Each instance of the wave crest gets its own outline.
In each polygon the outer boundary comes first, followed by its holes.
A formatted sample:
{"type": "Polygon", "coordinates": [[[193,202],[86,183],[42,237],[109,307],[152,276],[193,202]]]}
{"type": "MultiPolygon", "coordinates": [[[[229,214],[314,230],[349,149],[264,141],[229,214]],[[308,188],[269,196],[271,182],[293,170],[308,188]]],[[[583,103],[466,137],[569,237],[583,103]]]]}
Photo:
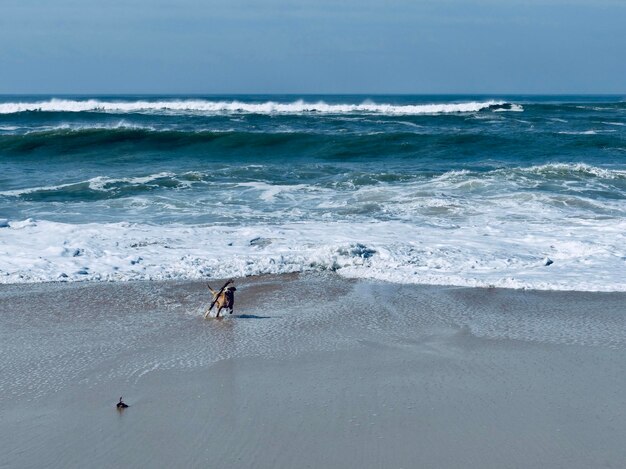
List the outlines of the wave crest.
{"type": "Polygon", "coordinates": [[[579,174],[577,175],[588,177],[597,177],[603,179],[622,179],[626,178],[626,170],[612,169],[607,169],[598,167],[583,163],[554,163],[548,164],[533,166],[523,170],[529,173],[545,176],[561,176],[579,174]]]}
{"type": "Polygon", "coordinates": [[[408,104],[399,105],[395,104],[364,102],[360,104],[333,104],[322,101],[311,103],[300,100],[289,103],[270,101],[255,103],[239,101],[189,100],[169,100],[151,101],[147,100],[125,101],[51,99],[46,101],[28,102],[12,102],[0,103],[0,114],[11,114],[25,112],[97,112],[120,113],[186,113],[219,114],[227,113],[238,114],[350,114],[359,113],[393,115],[402,115],[441,114],[475,112],[487,109],[496,111],[507,110],[520,110],[521,106],[499,101],[493,101],[454,103],[408,104]]]}

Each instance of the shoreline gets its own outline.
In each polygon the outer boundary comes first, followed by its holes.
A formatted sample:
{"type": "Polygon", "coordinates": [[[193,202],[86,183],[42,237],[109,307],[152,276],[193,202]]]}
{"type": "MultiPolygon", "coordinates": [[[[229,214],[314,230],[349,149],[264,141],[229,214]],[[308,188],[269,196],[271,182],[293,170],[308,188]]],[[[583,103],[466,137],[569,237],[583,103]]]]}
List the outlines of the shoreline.
{"type": "Polygon", "coordinates": [[[40,286],[69,286],[118,285],[147,284],[187,284],[191,285],[204,284],[211,281],[217,284],[231,278],[236,282],[272,281],[283,278],[290,279],[311,276],[335,276],[340,279],[349,282],[361,282],[379,284],[384,284],[401,287],[430,288],[480,290],[497,290],[513,292],[531,292],[551,294],[567,293],[578,294],[619,295],[626,295],[626,291],[620,290],[586,290],[519,287],[512,287],[496,285],[471,285],[436,283],[406,283],[392,280],[369,277],[360,277],[344,276],[332,270],[308,270],[282,273],[263,273],[244,276],[193,278],[154,278],[104,279],[65,280],[32,281],[5,283],[0,283],[0,295],[3,289],[36,288],[40,286]]]}
{"type": "Polygon", "coordinates": [[[53,283],[0,285],[0,335],[7,359],[0,363],[0,442],[7,450],[0,465],[27,467],[213,466],[244,467],[494,467],[618,467],[626,456],[621,440],[626,431],[625,407],[626,319],[623,309],[625,293],[566,292],[404,285],[348,279],[331,274],[294,274],[237,279],[235,313],[220,320],[201,319],[210,296],[204,282],[160,281],[53,283]],[[114,407],[121,394],[130,407],[120,414],[114,407]]]}

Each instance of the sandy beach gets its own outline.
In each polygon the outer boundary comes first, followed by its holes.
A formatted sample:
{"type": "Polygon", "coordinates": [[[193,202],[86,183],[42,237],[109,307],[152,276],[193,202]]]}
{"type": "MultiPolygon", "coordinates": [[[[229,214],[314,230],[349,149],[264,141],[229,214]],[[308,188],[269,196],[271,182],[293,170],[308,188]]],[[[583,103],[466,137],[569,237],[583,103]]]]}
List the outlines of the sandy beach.
{"type": "Polygon", "coordinates": [[[209,297],[204,282],[64,283],[0,285],[0,340],[3,358],[0,362],[0,467],[69,467],[448,468],[579,468],[622,467],[626,458],[626,394],[626,326],[623,294],[532,291],[401,285],[343,278],[330,274],[253,277],[236,281],[238,293],[235,313],[220,320],[201,318],[209,297]],[[120,413],[114,407],[121,394],[131,407],[120,413]]]}
{"type": "Polygon", "coordinates": [[[178,1],[0,1],[0,469],[308,469],[626,469],[626,59],[626,0],[584,1],[178,1]],[[235,311],[207,311],[215,291],[234,283],[216,303],[235,311]]]}

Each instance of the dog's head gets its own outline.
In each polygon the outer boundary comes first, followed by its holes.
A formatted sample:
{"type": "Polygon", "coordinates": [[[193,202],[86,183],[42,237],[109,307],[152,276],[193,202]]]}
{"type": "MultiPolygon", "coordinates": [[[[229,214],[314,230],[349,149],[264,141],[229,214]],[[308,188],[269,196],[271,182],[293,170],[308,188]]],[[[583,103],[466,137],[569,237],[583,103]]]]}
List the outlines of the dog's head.
{"type": "Polygon", "coordinates": [[[236,288],[233,286],[228,286],[225,290],[225,292],[232,292],[236,291],[236,288]]]}

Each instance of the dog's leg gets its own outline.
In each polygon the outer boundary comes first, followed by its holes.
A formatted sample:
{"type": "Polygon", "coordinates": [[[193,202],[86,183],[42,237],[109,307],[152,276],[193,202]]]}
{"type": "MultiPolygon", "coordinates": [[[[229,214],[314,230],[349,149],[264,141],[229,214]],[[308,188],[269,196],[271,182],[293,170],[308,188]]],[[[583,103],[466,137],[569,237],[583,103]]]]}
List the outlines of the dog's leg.
{"type": "Polygon", "coordinates": [[[220,313],[223,308],[224,307],[219,307],[217,311],[216,318],[219,318],[220,313]]]}
{"type": "Polygon", "coordinates": [[[211,304],[207,309],[204,315],[204,319],[207,319],[214,304],[217,296],[216,292],[209,286],[208,285],[209,290],[213,293],[213,299],[211,304]]]}

